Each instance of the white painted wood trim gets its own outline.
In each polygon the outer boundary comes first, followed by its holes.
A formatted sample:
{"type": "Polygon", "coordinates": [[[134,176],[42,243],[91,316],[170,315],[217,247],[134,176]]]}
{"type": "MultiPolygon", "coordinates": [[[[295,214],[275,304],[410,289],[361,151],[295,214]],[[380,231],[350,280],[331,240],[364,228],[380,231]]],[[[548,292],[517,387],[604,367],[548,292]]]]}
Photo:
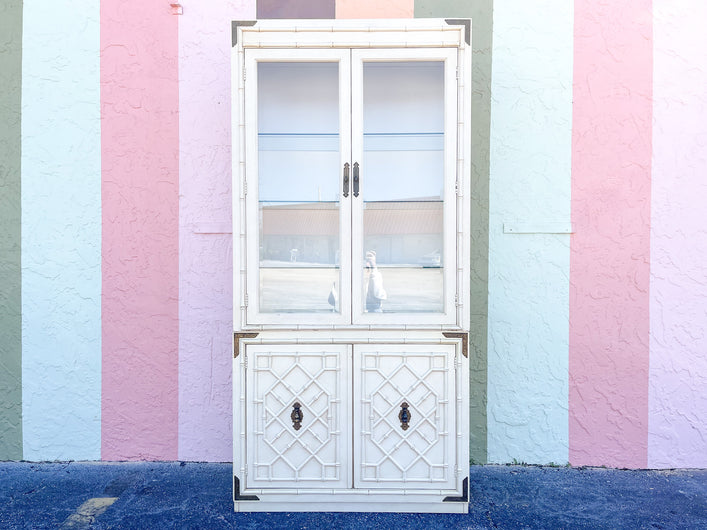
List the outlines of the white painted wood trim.
{"type": "Polygon", "coordinates": [[[244,512],[369,512],[392,513],[468,513],[468,503],[458,502],[442,502],[442,498],[412,498],[410,493],[394,497],[376,500],[372,496],[354,501],[347,501],[334,494],[328,497],[323,495],[311,498],[307,496],[297,495],[297,501],[292,500],[295,495],[285,495],[280,498],[267,497],[263,496],[260,501],[238,501],[234,503],[235,511],[244,512]]]}
{"type": "MultiPolygon", "coordinates": [[[[455,471],[459,467],[457,446],[461,441],[460,436],[461,432],[458,427],[459,414],[457,397],[459,393],[456,360],[456,344],[406,344],[376,343],[372,342],[367,344],[354,345],[353,376],[353,466],[354,488],[358,490],[402,490],[407,489],[452,490],[457,484],[458,475],[455,471]],[[444,480],[424,482],[409,482],[383,479],[379,482],[362,476],[362,466],[365,462],[367,450],[375,450],[364,433],[365,420],[364,405],[363,356],[373,350],[384,354],[396,354],[409,355],[408,369],[413,366],[415,357],[431,350],[446,357],[447,369],[443,378],[444,388],[438,389],[443,391],[443,398],[447,403],[447,412],[445,422],[445,432],[437,433],[441,440],[436,449],[447,455],[444,463],[446,467],[444,480]]],[[[399,399],[408,402],[413,413],[411,428],[420,420],[417,410],[420,405],[413,402],[410,396],[400,395],[399,399]]],[[[393,454],[390,459],[395,460],[393,454]]]]}
{"type": "Polygon", "coordinates": [[[376,47],[385,48],[408,47],[458,47],[464,43],[463,27],[450,25],[444,19],[406,19],[388,20],[382,19],[343,20],[279,20],[257,21],[253,26],[238,26],[238,45],[245,48],[260,47],[283,47],[302,48],[306,47],[325,48],[369,48],[376,47]]]}
{"type": "Polygon", "coordinates": [[[363,252],[361,252],[363,239],[363,195],[366,177],[362,177],[361,196],[353,200],[352,223],[352,283],[353,293],[352,324],[367,325],[415,326],[434,325],[446,326],[459,325],[455,300],[457,289],[456,269],[457,259],[457,237],[455,228],[457,216],[457,200],[455,196],[455,175],[457,171],[457,124],[459,120],[457,112],[457,83],[456,79],[457,53],[455,49],[429,49],[410,48],[406,49],[352,49],[351,70],[352,86],[360,88],[352,93],[352,163],[363,159],[363,100],[362,96],[363,76],[363,62],[368,61],[430,61],[437,60],[445,62],[445,99],[444,106],[445,120],[444,212],[443,217],[445,280],[444,289],[444,313],[364,313],[363,286],[360,272],[363,268],[363,252]]]}
{"type": "MultiPolygon", "coordinates": [[[[339,133],[340,167],[350,158],[350,115],[347,104],[341,104],[350,100],[350,71],[348,50],[334,49],[267,49],[245,50],[245,92],[250,99],[245,107],[245,157],[246,161],[244,174],[247,184],[247,194],[244,199],[246,213],[245,217],[247,245],[245,271],[247,300],[246,325],[298,325],[319,326],[344,325],[351,322],[349,297],[350,290],[350,250],[347,245],[350,235],[350,200],[341,200],[339,204],[340,244],[341,255],[340,264],[340,313],[264,313],[260,311],[259,280],[259,245],[258,178],[257,66],[259,62],[295,61],[302,62],[337,62],[339,66],[340,129],[339,133]]],[[[341,179],[339,179],[339,193],[341,198],[341,179]]]]}

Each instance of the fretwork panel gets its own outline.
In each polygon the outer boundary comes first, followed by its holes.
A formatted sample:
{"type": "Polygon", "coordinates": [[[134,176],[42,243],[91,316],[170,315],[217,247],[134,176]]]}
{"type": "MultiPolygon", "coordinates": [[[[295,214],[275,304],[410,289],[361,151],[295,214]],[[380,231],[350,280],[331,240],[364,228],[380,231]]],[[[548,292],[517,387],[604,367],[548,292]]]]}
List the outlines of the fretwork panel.
{"type": "Polygon", "coordinates": [[[354,452],[358,457],[355,467],[355,487],[376,488],[439,488],[454,487],[456,460],[456,440],[454,370],[455,347],[450,345],[372,345],[355,346],[356,355],[354,400],[360,404],[360,412],[355,415],[354,452]]]}
{"type": "Polygon", "coordinates": [[[247,349],[248,409],[253,414],[247,420],[248,443],[247,450],[252,453],[247,480],[249,487],[277,487],[328,488],[345,486],[348,476],[349,448],[348,409],[348,363],[347,346],[337,345],[250,345],[247,349]]]}

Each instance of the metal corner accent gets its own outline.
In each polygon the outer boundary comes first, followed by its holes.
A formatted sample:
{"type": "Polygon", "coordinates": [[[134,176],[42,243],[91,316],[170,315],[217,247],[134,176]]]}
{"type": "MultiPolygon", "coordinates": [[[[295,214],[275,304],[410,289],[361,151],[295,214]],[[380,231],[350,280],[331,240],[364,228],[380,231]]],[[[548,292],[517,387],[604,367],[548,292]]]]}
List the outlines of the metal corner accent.
{"type": "Polygon", "coordinates": [[[458,497],[448,496],[443,499],[443,502],[469,502],[468,485],[468,477],[463,479],[462,490],[462,496],[458,497]]]}
{"type": "Polygon", "coordinates": [[[240,482],[238,477],[234,474],[234,501],[260,501],[259,497],[255,495],[240,495],[240,482]]]}
{"type": "Polygon", "coordinates": [[[467,45],[470,45],[471,25],[471,19],[445,19],[445,22],[450,25],[461,25],[465,26],[465,41],[467,45]]]}
{"type": "Polygon", "coordinates": [[[456,338],[462,340],[462,353],[464,357],[468,358],[468,350],[469,340],[467,332],[443,332],[443,335],[448,338],[456,338]]]}
{"type": "Polygon", "coordinates": [[[234,358],[238,357],[240,352],[239,349],[239,343],[241,339],[254,338],[258,336],[258,332],[244,332],[240,333],[236,332],[234,334],[234,358]]]}
{"type": "Polygon", "coordinates": [[[237,30],[239,26],[251,26],[255,25],[257,21],[253,20],[246,21],[232,21],[232,47],[237,45],[237,30]]]}

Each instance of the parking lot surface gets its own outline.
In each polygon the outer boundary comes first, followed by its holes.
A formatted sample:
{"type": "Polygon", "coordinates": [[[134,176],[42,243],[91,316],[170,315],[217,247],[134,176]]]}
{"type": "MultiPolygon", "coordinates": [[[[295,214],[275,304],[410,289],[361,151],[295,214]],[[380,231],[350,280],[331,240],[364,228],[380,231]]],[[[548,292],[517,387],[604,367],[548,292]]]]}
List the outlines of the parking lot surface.
{"type": "Polygon", "coordinates": [[[707,529],[707,470],[621,470],[597,468],[514,466],[471,466],[469,513],[464,515],[352,513],[237,513],[233,512],[231,464],[179,462],[88,463],[84,462],[50,463],[3,462],[0,466],[0,529],[86,528],[99,529],[164,529],[168,528],[191,529],[396,529],[558,528],[565,529],[639,528],[654,529],[707,529]]]}

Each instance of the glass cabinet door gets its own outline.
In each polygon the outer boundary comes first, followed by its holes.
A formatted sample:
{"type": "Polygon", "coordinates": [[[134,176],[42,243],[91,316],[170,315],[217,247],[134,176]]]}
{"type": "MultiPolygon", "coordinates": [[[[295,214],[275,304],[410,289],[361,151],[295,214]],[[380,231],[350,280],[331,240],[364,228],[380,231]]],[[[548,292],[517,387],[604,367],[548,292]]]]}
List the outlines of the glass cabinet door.
{"type": "Polygon", "coordinates": [[[455,196],[454,187],[456,168],[456,50],[405,49],[401,50],[353,50],[352,54],[352,154],[354,178],[358,178],[360,191],[353,201],[353,241],[354,321],[369,323],[418,324],[454,323],[456,318],[454,303],[456,280],[455,196]]]}
{"type": "Polygon", "coordinates": [[[455,189],[457,152],[456,48],[401,49],[245,50],[246,196],[248,324],[318,325],[377,324],[386,325],[443,325],[456,323],[457,242],[455,189]]]}
{"type": "Polygon", "coordinates": [[[246,169],[248,216],[248,293],[257,296],[248,300],[249,321],[264,323],[350,323],[350,244],[350,206],[341,200],[342,172],[350,153],[348,100],[350,88],[348,60],[350,52],[338,50],[300,50],[295,55],[265,50],[249,50],[246,56],[246,92],[255,96],[246,107],[247,146],[246,169]]]}

